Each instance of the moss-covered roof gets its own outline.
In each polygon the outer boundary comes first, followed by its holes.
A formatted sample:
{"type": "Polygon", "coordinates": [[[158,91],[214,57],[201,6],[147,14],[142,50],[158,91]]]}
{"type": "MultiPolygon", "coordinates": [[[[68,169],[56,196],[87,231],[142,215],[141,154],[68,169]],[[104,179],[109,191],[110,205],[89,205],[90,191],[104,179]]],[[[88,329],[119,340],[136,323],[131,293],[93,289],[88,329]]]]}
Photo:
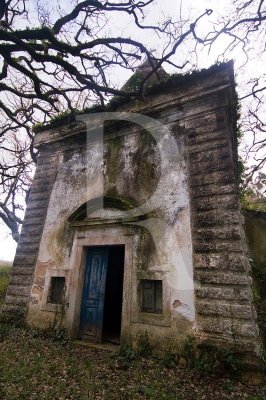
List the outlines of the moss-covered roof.
{"type": "MultiPolygon", "coordinates": [[[[166,74],[161,78],[160,82],[154,82],[153,80],[145,86],[145,91],[144,95],[148,95],[159,93],[168,89],[186,84],[187,83],[191,84],[194,81],[199,78],[204,78],[208,76],[212,73],[218,72],[232,64],[232,61],[224,63],[216,64],[207,69],[197,70],[183,74],[172,74],[170,75],[166,74]]],[[[133,99],[132,97],[114,96],[107,105],[103,106],[98,104],[82,110],[75,110],[75,112],[66,111],[55,116],[51,120],[45,124],[39,123],[33,126],[33,132],[37,133],[38,132],[66,125],[72,122],[76,121],[76,116],[81,114],[114,111],[120,106],[129,102],[133,99]]],[[[136,80],[138,82],[138,70],[128,81],[125,85],[129,86],[132,82],[132,89],[137,90],[136,80]]],[[[142,94],[139,98],[143,98],[142,94]]],[[[138,98],[137,96],[133,98],[138,98]]]]}

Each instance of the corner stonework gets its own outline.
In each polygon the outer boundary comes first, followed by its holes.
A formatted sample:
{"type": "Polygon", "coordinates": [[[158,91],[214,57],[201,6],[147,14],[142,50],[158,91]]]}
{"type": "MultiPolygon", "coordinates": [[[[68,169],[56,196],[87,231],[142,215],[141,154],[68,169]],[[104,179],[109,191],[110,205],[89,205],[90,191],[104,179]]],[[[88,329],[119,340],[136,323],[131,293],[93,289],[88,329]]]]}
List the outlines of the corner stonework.
{"type": "Polygon", "coordinates": [[[195,292],[197,329],[196,333],[199,346],[212,346],[230,348],[240,355],[244,364],[251,370],[260,371],[261,342],[257,325],[251,286],[250,268],[245,241],[243,226],[243,218],[241,214],[238,193],[236,170],[236,147],[232,139],[234,135],[234,122],[230,117],[229,111],[233,106],[234,98],[228,97],[228,103],[227,108],[214,110],[212,114],[191,119],[186,124],[189,164],[189,174],[191,201],[192,234],[195,292]]]}
{"type": "Polygon", "coordinates": [[[58,167],[59,155],[49,151],[47,152],[44,151],[39,157],[33,182],[30,191],[27,203],[27,206],[22,228],[20,235],[15,257],[10,275],[9,285],[7,290],[3,312],[9,312],[18,311],[26,315],[28,307],[29,299],[35,272],[35,267],[47,211],[51,192],[55,181],[58,167]]]}

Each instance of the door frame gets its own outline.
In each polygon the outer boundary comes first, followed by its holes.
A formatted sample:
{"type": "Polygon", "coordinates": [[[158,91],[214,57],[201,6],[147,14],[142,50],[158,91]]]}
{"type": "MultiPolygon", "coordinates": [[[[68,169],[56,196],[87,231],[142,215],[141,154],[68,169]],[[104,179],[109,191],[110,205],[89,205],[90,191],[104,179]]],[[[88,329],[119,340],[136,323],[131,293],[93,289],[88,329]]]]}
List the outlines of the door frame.
{"type": "Polygon", "coordinates": [[[73,338],[77,338],[79,333],[80,318],[86,263],[87,247],[104,246],[123,245],[125,249],[124,264],[123,291],[123,298],[121,322],[121,343],[123,343],[123,339],[129,331],[131,320],[131,302],[132,284],[131,286],[133,267],[133,233],[129,234],[128,229],[117,227],[105,229],[95,229],[76,231],[72,249],[71,260],[71,273],[69,289],[69,305],[67,313],[67,321],[73,338]]]}

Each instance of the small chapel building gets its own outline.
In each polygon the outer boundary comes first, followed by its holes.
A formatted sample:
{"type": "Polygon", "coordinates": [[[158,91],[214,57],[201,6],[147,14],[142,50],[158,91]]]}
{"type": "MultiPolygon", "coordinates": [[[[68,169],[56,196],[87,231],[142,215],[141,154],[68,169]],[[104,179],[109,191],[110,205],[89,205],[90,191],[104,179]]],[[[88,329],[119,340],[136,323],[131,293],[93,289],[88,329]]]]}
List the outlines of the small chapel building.
{"type": "Polygon", "coordinates": [[[107,111],[97,113],[90,111],[80,115],[77,120],[64,124],[45,126],[35,134],[35,146],[39,151],[37,168],[28,199],[27,208],[6,297],[5,309],[23,309],[29,324],[47,328],[59,312],[72,337],[99,343],[107,341],[118,343],[132,342],[140,334],[147,334],[151,342],[160,348],[178,346],[185,337],[193,335],[199,345],[232,346],[252,363],[259,357],[261,351],[259,335],[253,303],[249,261],[247,254],[238,194],[237,159],[237,97],[235,91],[233,64],[229,62],[183,76],[172,76],[153,82],[142,99],[119,102],[107,111]]]}

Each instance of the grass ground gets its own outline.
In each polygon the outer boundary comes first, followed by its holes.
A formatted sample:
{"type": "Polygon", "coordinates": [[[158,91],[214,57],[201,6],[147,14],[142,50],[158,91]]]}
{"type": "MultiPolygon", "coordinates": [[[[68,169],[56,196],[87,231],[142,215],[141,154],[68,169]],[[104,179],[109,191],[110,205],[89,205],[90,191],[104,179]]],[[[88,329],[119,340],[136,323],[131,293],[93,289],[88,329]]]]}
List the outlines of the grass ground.
{"type": "MultiPolygon", "coordinates": [[[[36,330],[14,326],[3,322],[0,317],[0,400],[151,400],[220,400],[224,399],[245,400],[266,400],[266,385],[257,386],[245,385],[230,377],[220,377],[175,365],[174,361],[169,355],[163,360],[138,357],[129,349],[117,354],[105,350],[93,349],[86,346],[76,345],[63,340],[55,342],[55,337],[44,337],[36,330]]],[[[3,301],[8,281],[10,265],[1,263],[0,268],[0,306],[3,301]]]]}
{"type": "Polygon", "coordinates": [[[142,400],[146,399],[155,400],[220,400],[227,399],[262,400],[266,398],[266,386],[255,386],[245,385],[231,378],[213,376],[209,374],[202,375],[197,371],[174,365],[166,365],[162,361],[149,358],[130,359],[131,353],[127,357],[106,351],[69,343],[62,344],[50,339],[41,338],[35,331],[19,328],[10,328],[0,340],[0,400],[7,400],[142,400]]]}
{"type": "Polygon", "coordinates": [[[11,267],[11,263],[9,262],[0,261],[0,307],[4,301],[6,289],[8,284],[9,274],[11,267]]]}

